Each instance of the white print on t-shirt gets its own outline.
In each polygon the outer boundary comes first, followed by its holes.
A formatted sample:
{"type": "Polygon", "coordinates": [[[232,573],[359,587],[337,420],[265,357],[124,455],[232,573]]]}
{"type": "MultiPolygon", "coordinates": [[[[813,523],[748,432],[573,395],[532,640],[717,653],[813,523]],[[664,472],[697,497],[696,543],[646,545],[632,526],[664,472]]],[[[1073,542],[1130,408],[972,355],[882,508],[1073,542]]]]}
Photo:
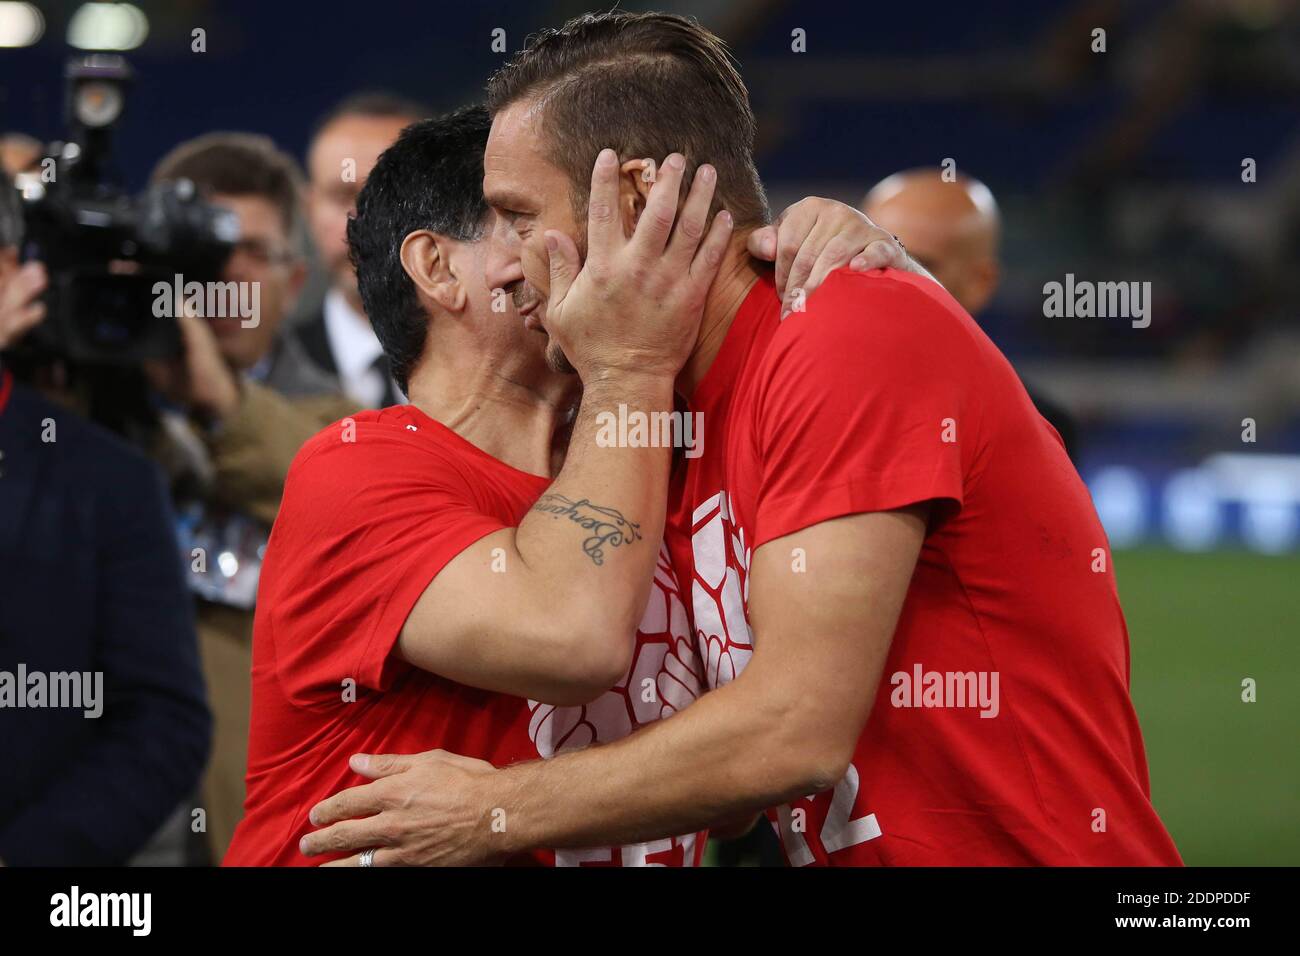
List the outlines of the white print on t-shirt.
{"type": "Polygon", "coordinates": [[[750,552],[745,546],[743,529],[737,530],[733,525],[726,492],[721,490],[695,509],[692,521],[692,545],[694,572],[691,597],[694,614],[697,647],[705,668],[705,680],[711,689],[729,682],[743,669],[752,655],[752,641],[746,617],[750,552]]]}
{"type": "MultiPolygon", "coordinates": [[[[540,757],[549,758],[560,752],[615,740],[628,735],[635,728],[673,714],[697,699],[703,691],[699,665],[691,647],[688,621],[667,548],[661,543],[650,595],[639,629],[633,663],[625,678],[591,704],[559,707],[531,700],[527,702],[532,714],[528,731],[540,757]]],[[[647,857],[682,845],[685,865],[693,865],[696,834],[626,846],[556,851],[556,866],[620,862],[624,866],[662,865],[648,862],[647,857]]]]}
{"type": "MultiPolygon", "coordinates": [[[[740,673],[753,655],[752,637],[746,617],[752,549],[745,546],[745,529],[734,525],[726,491],[720,491],[695,508],[692,521],[692,547],[694,570],[692,597],[697,643],[709,688],[722,686],[740,673]]],[[[857,770],[851,763],[844,777],[832,790],[805,798],[808,803],[830,802],[818,836],[827,855],[880,837],[882,832],[874,814],[852,817],[861,781],[857,770]]],[[[791,866],[806,866],[816,859],[806,840],[804,824],[811,807],[792,808],[789,804],[777,807],[778,831],[791,866]]]]}
{"type": "Polygon", "coordinates": [[[688,623],[666,547],[661,546],[648,603],[640,625],[634,660],[624,680],[587,705],[558,707],[529,700],[532,717],[528,732],[542,758],[551,758],[555,753],[619,739],[641,725],[671,715],[698,698],[702,690],[698,666],[691,651],[688,623]]]}

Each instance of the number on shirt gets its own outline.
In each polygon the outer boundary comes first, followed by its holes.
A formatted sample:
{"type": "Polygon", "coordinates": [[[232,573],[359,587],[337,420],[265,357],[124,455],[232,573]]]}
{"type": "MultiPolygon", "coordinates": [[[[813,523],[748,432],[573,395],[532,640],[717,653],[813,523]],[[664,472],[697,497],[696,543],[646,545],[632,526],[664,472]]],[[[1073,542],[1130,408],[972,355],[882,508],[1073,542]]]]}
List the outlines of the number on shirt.
{"type": "MultiPolygon", "coordinates": [[[[850,819],[860,786],[860,778],[855,766],[850,764],[845,775],[834,788],[828,812],[819,833],[820,840],[827,854],[833,853],[879,837],[883,834],[873,813],[856,819],[850,819]]],[[[788,803],[777,808],[779,833],[791,867],[807,866],[814,861],[814,856],[802,833],[794,829],[792,823],[792,809],[788,803]]]]}

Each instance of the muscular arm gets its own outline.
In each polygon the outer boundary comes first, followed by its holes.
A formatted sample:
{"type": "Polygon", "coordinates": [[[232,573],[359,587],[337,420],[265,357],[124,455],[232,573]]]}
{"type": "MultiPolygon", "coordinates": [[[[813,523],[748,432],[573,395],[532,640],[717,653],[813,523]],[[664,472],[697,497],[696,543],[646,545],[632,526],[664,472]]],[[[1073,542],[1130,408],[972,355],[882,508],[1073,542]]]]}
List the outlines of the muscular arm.
{"type": "Polygon", "coordinates": [[[689,831],[833,786],[845,772],[878,690],[884,663],[925,532],[927,506],[833,519],[765,544],[755,552],[751,567],[749,616],[756,651],[736,680],[706,695],[680,713],[614,743],[498,771],[439,752],[420,758],[375,758],[380,765],[360,769],[384,779],[326,800],[312,812],[317,825],[347,820],[303,839],[305,853],[373,846],[390,847],[393,863],[474,863],[541,846],[562,848],[629,843],[689,831]],[[792,571],[791,550],[799,546],[807,555],[806,572],[792,571]],[[491,825],[505,811],[505,831],[491,825]]]}
{"type": "Polygon", "coordinates": [[[410,663],[461,683],[559,704],[586,702],[616,682],[629,667],[636,627],[645,608],[663,529],[671,449],[600,447],[598,414],[626,405],[629,413],[671,411],[673,383],[667,377],[619,374],[587,385],[561,474],[516,528],[506,528],[484,537],[449,562],[419,598],[399,637],[397,651],[410,663]]]}
{"type": "Polygon", "coordinates": [[[505,770],[496,784],[507,812],[510,850],[539,846],[561,847],[630,842],[702,828],[719,819],[832,787],[846,770],[874,700],[892,636],[924,535],[925,521],[919,510],[853,516],[829,521],[762,546],[753,557],[750,585],[750,622],[754,637],[755,654],[740,676],[677,715],[618,743],[505,770]],[[800,547],[807,553],[807,571],[792,572],[791,549],[800,547]]]}

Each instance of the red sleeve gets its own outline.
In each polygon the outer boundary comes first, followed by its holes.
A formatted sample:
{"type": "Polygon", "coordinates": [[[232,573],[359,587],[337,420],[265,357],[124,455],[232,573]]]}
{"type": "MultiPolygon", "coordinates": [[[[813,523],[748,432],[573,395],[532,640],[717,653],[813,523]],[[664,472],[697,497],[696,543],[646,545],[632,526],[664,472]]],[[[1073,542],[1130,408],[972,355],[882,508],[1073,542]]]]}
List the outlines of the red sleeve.
{"type": "Polygon", "coordinates": [[[968,319],[942,290],[927,291],[895,272],[859,274],[835,272],[809,301],[806,311],[787,316],[767,350],[755,407],[755,438],[761,471],[753,546],[843,515],[891,510],[934,499],[947,499],[959,509],[963,499],[963,448],[971,447],[979,429],[978,406],[968,398],[969,366],[976,352],[970,347],[968,319]]]}
{"type": "Polygon", "coordinates": [[[411,666],[390,654],[407,617],[423,591],[449,561],[472,543],[506,525],[478,509],[469,481],[450,457],[407,437],[396,427],[358,423],[355,443],[321,435],[306,446],[290,472],[269,548],[259,601],[271,624],[277,677],[289,699],[299,706],[341,700],[344,679],[353,678],[359,688],[383,690],[411,666]]]}

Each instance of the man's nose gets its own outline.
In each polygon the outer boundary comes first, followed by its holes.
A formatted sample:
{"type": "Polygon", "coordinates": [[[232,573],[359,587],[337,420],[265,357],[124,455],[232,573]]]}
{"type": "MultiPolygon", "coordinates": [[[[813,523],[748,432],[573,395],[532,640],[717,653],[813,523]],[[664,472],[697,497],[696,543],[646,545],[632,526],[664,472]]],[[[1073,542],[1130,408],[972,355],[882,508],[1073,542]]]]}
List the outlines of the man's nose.
{"type": "Polygon", "coordinates": [[[493,237],[485,263],[487,286],[491,289],[509,289],[524,279],[521,262],[516,250],[508,247],[493,237]]]}

